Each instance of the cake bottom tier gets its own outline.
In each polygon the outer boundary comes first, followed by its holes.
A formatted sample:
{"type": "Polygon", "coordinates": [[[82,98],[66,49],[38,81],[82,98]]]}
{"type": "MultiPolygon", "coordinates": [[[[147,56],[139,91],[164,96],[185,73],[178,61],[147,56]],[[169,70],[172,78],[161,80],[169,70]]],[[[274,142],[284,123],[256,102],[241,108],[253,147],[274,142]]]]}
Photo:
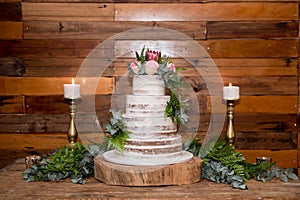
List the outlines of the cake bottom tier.
{"type": "Polygon", "coordinates": [[[192,153],[186,151],[182,151],[174,153],[160,154],[152,155],[154,154],[143,154],[132,152],[126,152],[122,153],[116,150],[112,150],[104,153],[103,156],[106,161],[118,164],[130,165],[149,166],[160,166],[172,164],[185,162],[193,158],[193,154],[190,154],[192,153]]]}

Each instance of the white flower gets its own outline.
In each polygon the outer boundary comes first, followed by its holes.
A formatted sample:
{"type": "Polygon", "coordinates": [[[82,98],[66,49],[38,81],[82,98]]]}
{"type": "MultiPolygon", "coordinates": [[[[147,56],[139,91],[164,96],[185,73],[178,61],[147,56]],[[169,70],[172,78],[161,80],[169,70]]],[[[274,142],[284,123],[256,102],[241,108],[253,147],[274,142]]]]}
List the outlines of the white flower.
{"type": "Polygon", "coordinates": [[[153,60],[149,60],[151,61],[146,62],[145,66],[145,70],[148,75],[152,75],[156,73],[157,73],[157,69],[159,68],[159,64],[155,61],[153,60]]]}

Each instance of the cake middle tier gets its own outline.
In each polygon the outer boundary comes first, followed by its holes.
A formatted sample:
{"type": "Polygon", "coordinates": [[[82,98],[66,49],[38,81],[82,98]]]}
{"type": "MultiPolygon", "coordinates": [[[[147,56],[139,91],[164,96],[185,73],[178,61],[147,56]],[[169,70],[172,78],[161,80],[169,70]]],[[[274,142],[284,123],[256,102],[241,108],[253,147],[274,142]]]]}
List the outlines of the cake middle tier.
{"type": "Polygon", "coordinates": [[[124,121],[126,124],[126,129],[131,132],[130,137],[131,138],[150,138],[154,137],[163,138],[168,137],[174,135],[176,135],[177,131],[177,127],[173,123],[171,119],[170,118],[160,117],[150,117],[152,116],[146,117],[139,117],[129,116],[125,114],[123,116],[124,121]]]}
{"type": "Polygon", "coordinates": [[[126,106],[126,115],[130,116],[141,117],[146,117],[144,116],[151,117],[163,117],[167,103],[170,99],[170,96],[165,95],[155,96],[151,96],[143,95],[139,96],[131,95],[127,95],[126,106]]]}

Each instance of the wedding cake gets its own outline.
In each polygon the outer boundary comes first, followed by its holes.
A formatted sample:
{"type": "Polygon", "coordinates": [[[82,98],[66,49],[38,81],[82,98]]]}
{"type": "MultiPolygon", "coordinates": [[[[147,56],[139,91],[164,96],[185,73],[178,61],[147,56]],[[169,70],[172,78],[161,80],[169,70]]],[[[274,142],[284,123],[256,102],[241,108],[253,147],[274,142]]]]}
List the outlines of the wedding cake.
{"type": "Polygon", "coordinates": [[[165,95],[165,85],[164,80],[157,75],[149,73],[152,75],[133,75],[132,94],[126,96],[126,111],[122,116],[127,129],[130,133],[124,145],[124,151],[117,150],[117,149],[104,153],[104,159],[110,162],[129,165],[165,165],[183,162],[189,160],[194,156],[190,153],[182,150],[182,139],[181,135],[177,134],[177,127],[169,117],[165,117],[165,110],[167,103],[170,99],[170,96],[165,95]]]}

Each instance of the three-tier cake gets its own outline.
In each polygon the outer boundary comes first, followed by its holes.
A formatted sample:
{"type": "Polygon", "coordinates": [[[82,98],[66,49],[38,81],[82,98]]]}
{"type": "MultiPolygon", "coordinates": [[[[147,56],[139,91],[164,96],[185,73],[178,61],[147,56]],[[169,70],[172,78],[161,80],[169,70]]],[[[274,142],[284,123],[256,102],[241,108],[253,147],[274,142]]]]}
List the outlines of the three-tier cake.
{"type": "Polygon", "coordinates": [[[115,163],[130,165],[165,165],[183,162],[189,160],[194,156],[190,153],[182,150],[182,138],[177,132],[177,126],[173,124],[171,119],[165,117],[165,107],[171,96],[165,95],[165,88],[164,81],[157,75],[137,75],[133,77],[133,91],[131,95],[127,95],[126,106],[126,113],[122,115],[127,128],[127,130],[131,132],[124,147],[124,152],[117,150],[108,151],[103,154],[105,160],[115,163]]]}

